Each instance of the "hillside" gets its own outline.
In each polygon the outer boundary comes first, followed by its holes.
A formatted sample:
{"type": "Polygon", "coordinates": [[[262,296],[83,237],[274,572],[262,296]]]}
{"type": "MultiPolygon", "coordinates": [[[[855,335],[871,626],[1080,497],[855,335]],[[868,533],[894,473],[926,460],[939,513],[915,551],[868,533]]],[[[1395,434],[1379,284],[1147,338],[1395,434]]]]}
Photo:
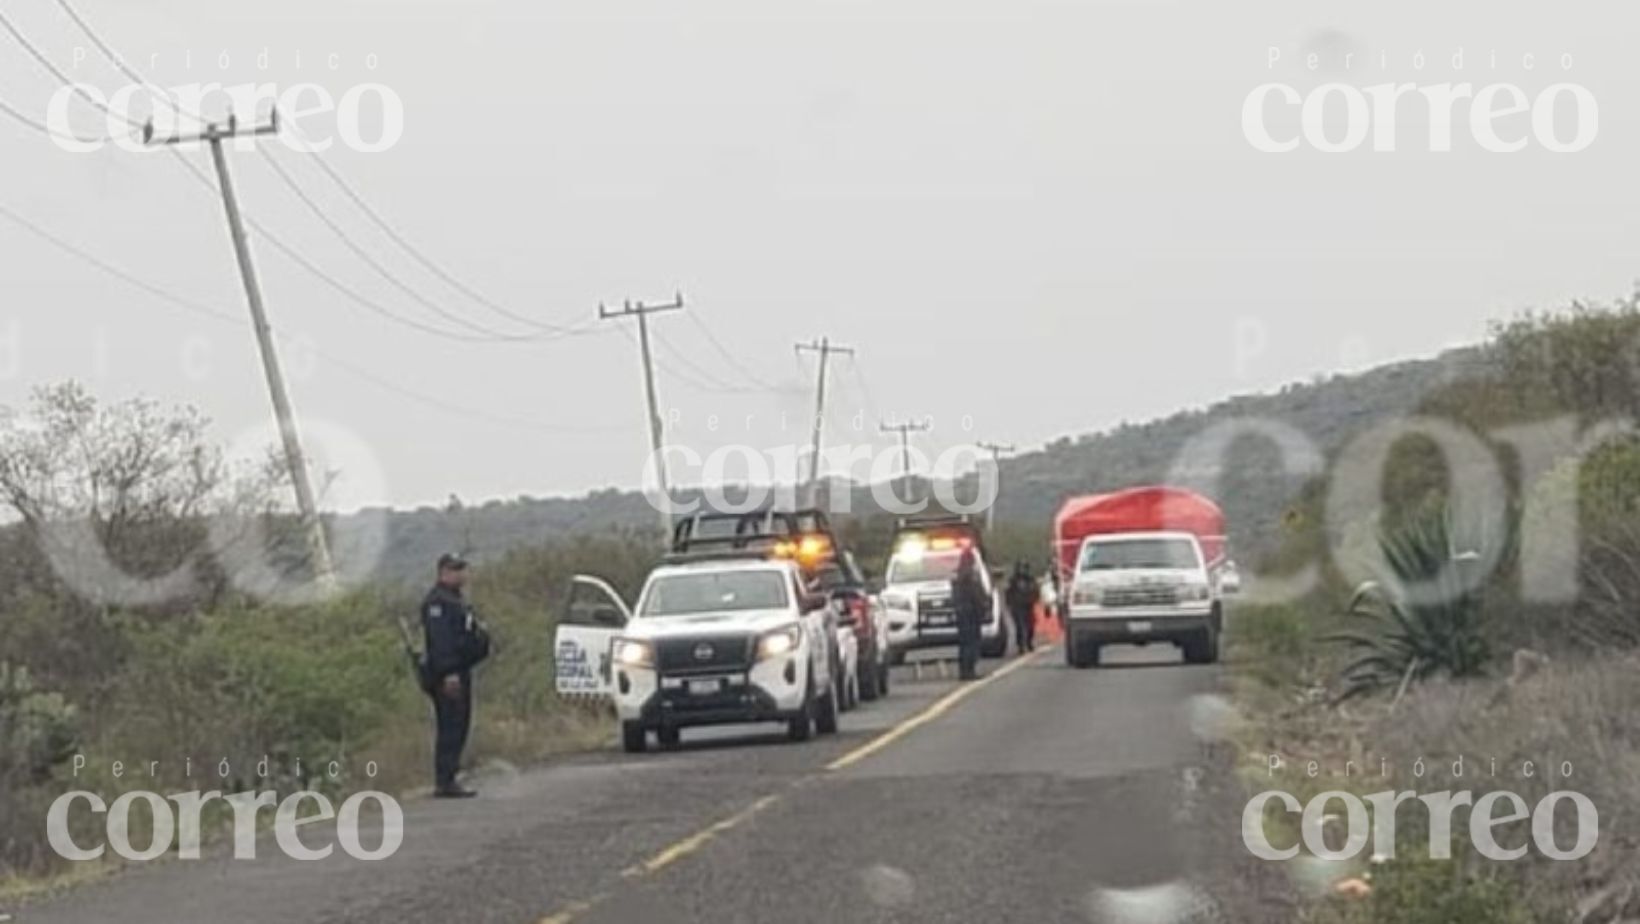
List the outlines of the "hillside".
{"type": "MultiPolygon", "coordinates": [[[[1237,396],[1203,409],[1186,411],[1158,420],[1060,440],[1003,462],[1004,493],[996,511],[999,522],[1018,528],[1046,527],[1064,497],[1165,479],[1185,442],[1214,426],[1240,417],[1279,422],[1305,434],[1324,455],[1334,453],[1351,434],[1380,419],[1410,412],[1442,385],[1477,372],[1481,360],[1479,350],[1465,347],[1430,359],[1401,362],[1354,374],[1289,385],[1276,392],[1237,396]]],[[[385,517],[387,542],[378,573],[392,580],[419,579],[441,551],[460,548],[478,559],[493,558],[510,549],[554,539],[649,529],[656,515],[638,492],[609,489],[574,498],[521,498],[405,511],[370,511],[339,519],[335,528],[344,535],[385,517]]],[[[1234,543],[1249,552],[1267,547],[1273,525],[1304,479],[1284,475],[1272,445],[1249,439],[1232,446],[1217,495],[1231,519],[1234,543]]],[[[874,508],[867,490],[857,490],[854,511],[871,512],[874,508]]]]}

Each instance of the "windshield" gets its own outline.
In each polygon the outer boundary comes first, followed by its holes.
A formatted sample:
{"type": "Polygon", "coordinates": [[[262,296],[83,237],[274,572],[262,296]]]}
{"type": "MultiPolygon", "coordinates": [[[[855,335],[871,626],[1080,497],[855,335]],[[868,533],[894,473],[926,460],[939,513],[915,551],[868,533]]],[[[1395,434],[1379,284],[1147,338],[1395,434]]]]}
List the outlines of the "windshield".
{"type": "Polygon", "coordinates": [[[1153,538],[1090,543],[1084,548],[1079,569],[1084,572],[1093,571],[1127,569],[1192,569],[1200,566],[1194,543],[1185,538],[1153,538]]]}
{"type": "Polygon", "coordinates": [[[941,553],[925,553],[919,556],[895,557],[890,563],[885,581],[890,584],[949,580],[955,575],[961,555],[960,550],[941,553]]]}
{"type": "Polygon", "coordinates": [[[713,612],[736,611],[783,608],[788,604],[787,582],[780,572],[769,570],[753,571],[729,571],[671,575],[654,580],[644,598],[639,616],[671,616],[713,612]]]}

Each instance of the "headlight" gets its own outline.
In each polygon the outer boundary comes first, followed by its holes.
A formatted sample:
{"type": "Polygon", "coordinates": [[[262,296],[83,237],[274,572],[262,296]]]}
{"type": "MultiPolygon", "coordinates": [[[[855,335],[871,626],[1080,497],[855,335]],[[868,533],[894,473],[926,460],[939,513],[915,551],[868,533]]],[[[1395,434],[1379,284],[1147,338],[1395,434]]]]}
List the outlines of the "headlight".
{"type": "Polygon", "coordinates": [[[909,612],[912,608],[912,603],[910,598],[901,596],[885,596],[881,598],[886,609],[905,611],[909,612]]]}
{"type": "Polygon", "coordinates": [[[614,646],[614,659],[619,665],[635,668],[650,668],[654,666],[654,656],[653,647],[647,642],[629,639],[619,639],[614,646]]]}
{"type": "Polygon", "coordinates": [[[1077,587],[1072,591],[1072,605],[1099,605],[1102,601],[1102,589],[1098,587],[1077,587]]]}
{"type": "Polygon", "coordinates": [[[1187,586],[1184,590],[1183,599],[1190,601],[1204,601],[1209,599],[1211,595],[1210,587],[1205,584],[1187,586]]]}
{"type": "Polygon", "coordinates": [[[793,625],[769,632],[760,639],[758,646],[758,660],[779,657],[797,650],[801,640],[801,630],[799,626],[793,625]]]}

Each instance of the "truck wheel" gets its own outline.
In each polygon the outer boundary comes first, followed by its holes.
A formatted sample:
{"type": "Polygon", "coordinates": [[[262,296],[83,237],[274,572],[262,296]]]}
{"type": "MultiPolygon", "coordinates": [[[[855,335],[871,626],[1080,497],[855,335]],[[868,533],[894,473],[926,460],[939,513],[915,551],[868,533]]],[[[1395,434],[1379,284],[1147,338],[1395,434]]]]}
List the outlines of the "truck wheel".
{"type": "Polygon", "coordinates": [[[793,742],[806,742],[813,736],[814,711],[813,680],[811,676],[799,714],[788,721],[788,739],[793,742]]]}
{"type": "Polygon", "coordinates": [[[861,700],[867,702],[875,701],[881,693],[880,687],[879,666],[869,663],[861,665],[858,673],[857,684],[861,700]]]}
{"type": "Polygon", "coordinates": [[[987,658],[1000,658],[1005,656],[1007,651],[1009,635],[1007,627],[1005,623],[999,625],[998,633],[994,641],[981,639],[981,656],[987,658]]]}
{"type": "Polygon", "coordinates": [[[814,717],[814,725],[817,732],[823,735],[832,735],[838,731],[838,723],[839,705],[835,692],[828,692],[828,695],[815,704],[814,717]]]}
{"type": "Polygon", "coordinates": [[[643,725],[635,721],[622,721],[622,740],[624,752],[635,754],[645,752],[647,745],[647,734],[643,725]]]}
{"type": "Polygon", "coordinates": [[[881,665],[877,668],[878,680],[878,687],[879,695],[885,697],[889,694],[891,670],[887,663],[881,665]]]}
{"type": "Polygon", "coordinates": [[[664,748],[669,749],[676,748],[680,745],[681,739],[681,733],[678,728],[664,725],[657,730],[657,738],[660,745],[664,748]]]}
{"type": "Polygon", "coordinates": [[[1219,660],[1219,640],[1217,632],[1209,627],[1204,629],[1196,636],[1182,645],[1185,662],[1191,664],[1213,664],[1219,660]]]}

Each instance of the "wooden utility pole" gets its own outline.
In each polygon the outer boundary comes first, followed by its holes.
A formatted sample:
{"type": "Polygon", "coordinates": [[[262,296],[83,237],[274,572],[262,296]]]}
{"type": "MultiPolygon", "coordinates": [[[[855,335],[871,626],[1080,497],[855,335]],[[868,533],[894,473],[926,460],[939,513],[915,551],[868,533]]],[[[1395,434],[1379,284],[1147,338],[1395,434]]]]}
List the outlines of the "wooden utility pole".
{"type": "Polygon", "coordinates": [[[819,471],[821,454],[826,395],[827,375],[830,357],[834,354],[854,356],[854,348],[833,345],[826,336],[807,344],[797,344],[794,349],[800,355],[806,352],[818,353],[818,377],[816,393],[816,403],[812,437],[810,466],[807,484],[808,501],[811,505],[817,502],[819,471]]]}
{"type": "Polygon", "coordinates": [[[1014,444],[993,443],[981,441],[977,443],[977,447],[990,453],[997,481],[997,494],[986,508],[985,527],[987,534],[991,532],[994,522],[994,512],[996,505],[1000,498],[1001,488],[1000,461],[1003,454],[1013,454],[1016,450],[1014,444]]]}
{"type": "MultiPolygon", "coordinates": [[[[635,318],[637,323],[642,371],[649,423],[650,445],[656,467],[658,487],[668,506],[671,500],[670,485],[665,458],[662,449],[664,442],[664,424],[660,412],[646,317],[653,313],[681,310],[685,307],[682,294],[678,293],[672,302],[656,304],[625,301],[620,310],[610,309],[601,303],[599,307],[599,318],[605,320],[635,318]]],[[[672,524],[669,510],[664,507],[659,511],[663,540],[669,540],[672,524]]]]}
{"type": "MultiPolygon", "coordinates": [[[[285,459],[308,544],[311,567],[320,586],[328,590],[335,585],[335,571],[312,485],[282,370],[248,243],[247,235],[229,170],[223,143],[234,138],[278,134],[279,128],[278,113],[275,109],[269,123],[242,130],[231,115],[225,125],[211,123],[199,134],[158,139],[159,144],[174,145],[186,142],[204,141],[209,144],[238,265],[244,287],[267,383],[279,430],[285,459]]],[[[144,143],[156,143],[153,124],[151,120],[144,129],[144,143]]]]}
{"type": "MultiPolygon", "coordinates": [[[[925,432],[931,428],[927,421],[920,423],[908,422],[892,425],[885,422],[880,424],[880,431],[886,433],[898,433],[901,444],[902,468],[902,480],[907,488],[907,495],[909,495],[911,468],[909,449],[909,442],[910,434],[916,432],[925,432]]],[[[913,499],[908,496],[904,499],[908,502],[913,499]]]]}

